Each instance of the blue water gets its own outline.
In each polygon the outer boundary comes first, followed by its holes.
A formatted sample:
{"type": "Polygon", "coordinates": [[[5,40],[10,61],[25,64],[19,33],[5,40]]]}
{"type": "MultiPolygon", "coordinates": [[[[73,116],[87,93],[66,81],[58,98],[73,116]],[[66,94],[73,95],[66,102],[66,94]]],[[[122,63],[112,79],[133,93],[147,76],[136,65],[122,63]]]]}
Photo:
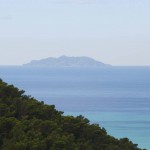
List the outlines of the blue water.
{"type": "Polygon", "coordinates": [[[26,94],[31,95],[39,100],[44,100],[48,104],[54,104],[58,110],[65,111],[64,115],[73,115],[75,116],[81,114],[88,118],[92,123],[98,123],[102,127],[106,129],[108,133],[118,138],[127,137],[135,143],[138,143],[140,148],[147,148],[147,150],[150,150],[150,143],[149,145],[150,137],[150,71],[150,67],[117,67],[97,69],[80,69],[78,68],[74,69],[68,68],[60,69],[50,68],[52,69],[40,68],[7,67],[0,67],[0,76],[4,81],[14,85],[26,91],[26,94]]]}

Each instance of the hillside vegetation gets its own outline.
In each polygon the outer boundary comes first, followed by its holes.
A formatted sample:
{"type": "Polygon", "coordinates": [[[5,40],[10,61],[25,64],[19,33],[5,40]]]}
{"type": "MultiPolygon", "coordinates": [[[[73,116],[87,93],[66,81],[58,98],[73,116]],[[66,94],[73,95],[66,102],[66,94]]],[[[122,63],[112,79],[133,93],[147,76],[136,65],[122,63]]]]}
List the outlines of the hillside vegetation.
{"type": "Polygon", "coordinates": [[[137,144],[133,144],[128,138],[119,139],[119,140],[107,134],[106,130],[100,127],[96,124],[90,124],[88,119],[87,119],[82,116],[72,117],[74,116],[63,116],[63,113],[55,109],[55,105],[47,105],[43,103],[45,102],[40,102],[33,98],[24,94],[24,91],[20,90],[12,85],[9,85],[1,80],[0,81],[0,150],[142,150],[137,148],[137,144]]]}

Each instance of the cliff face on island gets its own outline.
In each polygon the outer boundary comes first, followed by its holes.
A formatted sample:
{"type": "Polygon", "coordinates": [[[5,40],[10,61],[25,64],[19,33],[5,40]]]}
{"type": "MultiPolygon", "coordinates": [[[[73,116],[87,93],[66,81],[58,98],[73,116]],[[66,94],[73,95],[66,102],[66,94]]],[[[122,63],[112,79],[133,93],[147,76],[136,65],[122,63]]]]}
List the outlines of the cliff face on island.
{"type": "Polygon", "coordinates": [[[141,150],[127,138],[117,139],[107,134],[105,129],[96,124],[91,124],[88,119],[87,119],[82,116],[72,117],[74,116],[64,116],[62,112],[56,110],[54,105],[47,105],[42,101],[38,101],[32,97],[25,95],[24,91],[20,90],[12,85],[9,85],[1,80],[0,81],[0,150],[141,150]]]}
{"type": "Polygon", "coordinates": [[[56,58],[50,57],[45,59],[37,60],[33,60],[29,63],[23,65],[23,66],[36,67],[106,67],[111,66],[106,64],[105,64],[101,62],[100,62],[88,57],[74,57],[63,56],[56,58]]]}

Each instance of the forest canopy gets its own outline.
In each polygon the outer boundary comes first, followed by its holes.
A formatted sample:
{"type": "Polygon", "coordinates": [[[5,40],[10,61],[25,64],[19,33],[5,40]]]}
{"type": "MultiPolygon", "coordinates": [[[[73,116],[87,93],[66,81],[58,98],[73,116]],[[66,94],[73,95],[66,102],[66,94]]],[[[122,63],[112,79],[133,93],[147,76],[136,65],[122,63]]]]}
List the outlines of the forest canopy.
{"type": "Polygon", "coordinates": [[[30,96],[24,94],[24,91],[19,89],[0,80],[0,150],[143,150],[139,148],[137,144],[133,144],[128,138],[117,139],[112,136],[108,135],[105,129],[100,127],[98,124],[91,124],[88,119],[81,116],[74,117],[72,116],[64,116],[63,112],[56,110],[54,105],[47,105],[42,101],[38,101],[34,98],[30,96]]]}

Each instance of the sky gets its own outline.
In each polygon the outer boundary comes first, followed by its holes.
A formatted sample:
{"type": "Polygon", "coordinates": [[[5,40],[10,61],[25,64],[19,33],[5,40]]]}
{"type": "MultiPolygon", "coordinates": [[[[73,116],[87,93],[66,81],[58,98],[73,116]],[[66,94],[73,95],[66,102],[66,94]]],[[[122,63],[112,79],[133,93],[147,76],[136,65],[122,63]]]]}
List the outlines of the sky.
{"type": "Polygon", "coordinates": [[[146,66],[150,65],[150,0],[0,0],[0,65],[21,65],[30,61],[50,57],[58,57],[62,55],[73,56],[88,56],[105,63],[118,66],[146,66]]]}

